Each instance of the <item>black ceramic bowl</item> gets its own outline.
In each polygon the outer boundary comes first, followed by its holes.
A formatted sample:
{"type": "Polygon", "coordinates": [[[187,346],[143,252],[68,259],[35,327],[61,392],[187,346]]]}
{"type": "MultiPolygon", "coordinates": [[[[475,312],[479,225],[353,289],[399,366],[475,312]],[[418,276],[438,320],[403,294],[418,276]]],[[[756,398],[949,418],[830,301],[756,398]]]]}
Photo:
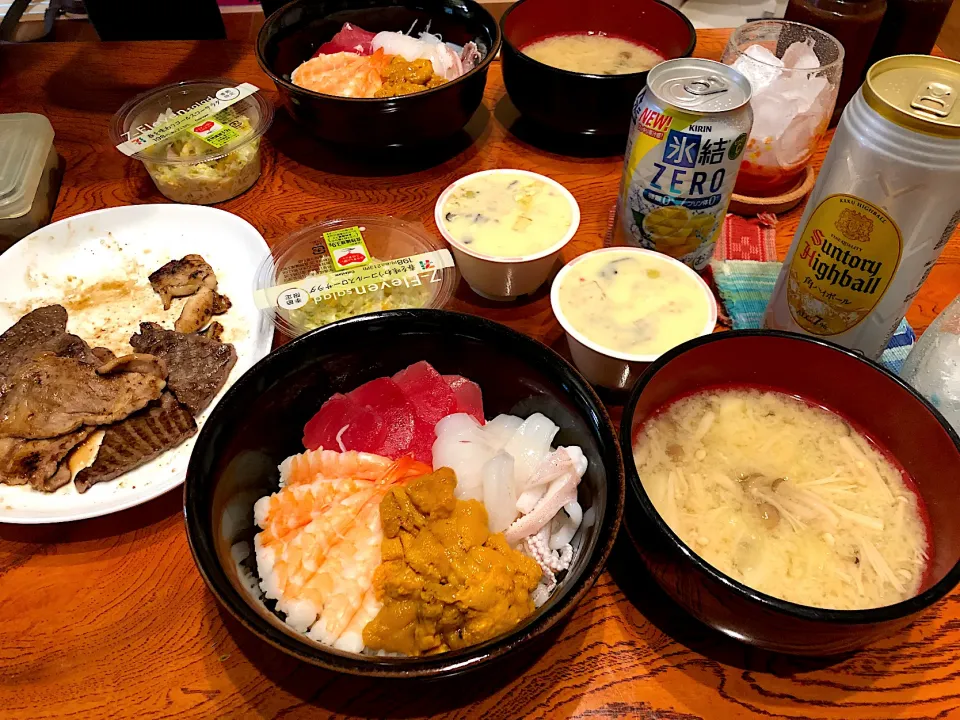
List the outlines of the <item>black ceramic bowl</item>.
{"type": "Polygon", "coordinates": [[[609,554],[621,520],[624,494],[623,470],[616,433],[601,402],[585,380],[566,361],[545,346],[506,327],[477,317],[436,310],[413,310],[369,314],[324,327],[299,338],[269,355],[241,377],[214,409],[199,436],[191,458],[185,485],[185,517],[189,542],[199,570],[214,595],[249,630],[267,642],[301,660],[333,670],[357,674],[401,677],[450,675],[483,665],[540,637],[570,611],[595,582],[609,554]],[[513,632],[465,650],[420,658],[375,657],[343,653],[314,642],[288,627],[245,587],[230,553],[234,543],[252,540],[253,503],[278,489],[278,463],[301,450],[302,426],[332,393],[350,391],[368,380],[391,374],[419,360],[429,361],[442,374],[462,374],[481,385],[486,415],[543,413],[560,425],[556,444],[581,446],[590,464],[579,488],[579,503],[596,515],[592,525],[582,530],[574,564],[548,602],[513,632]]]}
{"type": "Polygon", "coordinates": [[[733,331],[692,340],[668,352],[651,365],[631,392],[621,420],[621,444],[628,476],[626,529],[654,577],[670,597],[702,622],[738,640],[778,652],[805,655],[828,655],[851,651],[897,631],[953,589],[960,579],[960,498],[955,481],[960,474],[960,439],[943,417],[907,384],[875,363],[830,343],[793,334],[764,331],[733,331]],[[787,602],[756,591],[736,581],[707,564],[671,530],[657,512],[643,488],[632,454],[632,442],[645,421],[667,402],[698,389],[718,385],[759,385],[807,398],[844,415],[895,456],[913,478],[929,512],[933,560],[919,595],[891,606],[859,611],[825,610],[787,602]]]}
{"type": "Polygon", "coordinates": [[[618,75],[597,75],[567,71],[543,64],[523,54],[522,49],[534,41],[553,35],[592,32],[600,32],[638,42],[651,48],[667,59],[689,56],[696,46],[696,33],[690,21],[678,10],[658,0],[520,0],[502,16],[501,25],[503,37],[502,68],[505,87],[513,103],[524,116],[547,128],[563,134],[608,135],[627,135],[634,100],[646,85],[647,72],[618,75]]]}
{"type": "Polygon", "coordinates": [[[275,83],[283,103],[292,116],[317,137],[333,143],[369,148],[415,145],[446,138],[464,127],[481,104],[489,66],[500,47],[500,29],[489,12],[473,0],[294,0],[272,14],[265,22],[258,35],[257,56],[260,66],[275,83]],[[322,94],[296,86],[290,80],[291,74],[298,65],[311,58],[316,49],[339,31],[346,21],[372,32],[389,31],[407,32],[416,22],[416,31],[423,31],[430,22],[430,32],[440,34],[444,40],[460,45],[472,40],[486,47],[486,53],[477,67],[457,79],[425,92],[393,98],[345,98],[322,94]]]}

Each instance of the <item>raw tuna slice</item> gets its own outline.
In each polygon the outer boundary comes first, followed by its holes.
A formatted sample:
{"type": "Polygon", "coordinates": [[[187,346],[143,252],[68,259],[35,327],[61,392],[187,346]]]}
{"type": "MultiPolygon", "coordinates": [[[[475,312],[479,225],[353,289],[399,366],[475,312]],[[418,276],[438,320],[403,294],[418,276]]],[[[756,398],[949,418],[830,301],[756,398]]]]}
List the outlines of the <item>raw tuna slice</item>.
{"type": "Polygon", "coordinates": [[[374,413],[360,405],[350,398],[341,394],[334,394],[304,427],[303,443],[307,449],[314,450],[320,447],[336,451],[340,450],[340,445],[337,441],[337,437],[343,429],[340,439],[345,449],[362,451],[382,445],[386,432],[383,421],[374,413]]]}
{"type": "Polygon", "coordinates": [[[397,384],[389,378],[379,378],[366,383],[350,393],[348,397],[371,412],[383,422],[384,435],[378,447],[367,447],[362,450],[392,458],[398,458],[409,450],[414,438],[415,420],[415,412],[413,407],[397,384]]]}
{"type": "Polygon", "coordinates": [[[466,413],[472,416],[481,424],[485,424],[481,389],[477,384],[461,376],[453,375],[444,375],[443,378],[454,393],[457,403],[456,412],[466,413]]]}
{"type": "Polygon", "coordinates": [[[312,57],[316,57],[322,54],[333,54],[341,52],[351,52],[366,56],[373,54],[372,41],[376,33],[368,32],[349,23],[345,23],[339,32],[329,41],[320,46],[312,57]]]}
{"type": "Polygon", "coordinates": [[[432,465],[432,448],[436,438],[435,427],[426,423],[419,418],[415,418],[415,422],[413,439],[408,450],[416,460],[432,465]]]}
{"type": "Polygon", "coordinates": [[[450,387],[439,373],[428,362],[422,361],[410,366],[394,375],[393,379],[400,387],[415,409],[419,419],[428,425],[431,430],[443,418],[457,411],[457,399],[450,387]]]}

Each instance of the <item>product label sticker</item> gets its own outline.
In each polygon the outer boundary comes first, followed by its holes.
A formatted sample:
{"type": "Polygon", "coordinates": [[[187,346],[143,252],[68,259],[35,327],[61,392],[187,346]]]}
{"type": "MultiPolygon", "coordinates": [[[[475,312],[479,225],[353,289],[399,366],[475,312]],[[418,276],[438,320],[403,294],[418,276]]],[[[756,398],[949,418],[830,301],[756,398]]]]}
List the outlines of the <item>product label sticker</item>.
{"type": "MultiPolygon", "coordinates": [[[[332,272],[304,277],[292,282],[257,291],[254,296],[257,307],[263,309],[293,310],[304,306],[309,302],[322,303],[349,295],[375,294],[389,288],[418,287],[432,283],[440,283],[443,269],[454,267],[454,260],[449,250],[444,249],[386,261],[370,261],[366,264],[332,272]]],[[[364,245],[364,253],[369,257],[364,245]]]]}
{"type": "Polygon", "coordinates": [[[337,270],[363,266],[371,262],[372,258],[365,244],[359,227],[352,227],[323,233],[324,242],[326,246],[333,263],[333,267],[337,270]]]}
{"type": "Polygon", "coordinates": [[[232,118],[217,115],[234,104],[258,92],[259,88],[249,83],[243,83],[233,88],[224,88],[217,92],[215,96],[210,96],[188,107],[177,111],[174,117],[155,125],[148,123],[132,128],[125,133],[126,141],[116,146],[125,155],[132,156],[158,143],[164,142],[185,131],[195,131],[195,128],[204,127],[211,121],[222,126],[219,132],[225,132],[219,136],[211,129],[206,136],[198,133],[203,139],[215,147],[221,147],[239,136],[235,127],[229,127],[232,118]],[[236,136],[225,140],[233,132],[236,136]]]}
{"type": "Polygon", "coordinates": [[[232,127],[223,125],[213,119],[209,119],[192,128],[191,132],[208,144],[216,148],[222,147],[226,145],[240,137],[240,133],[232,127]]]}
{"type": "Polygon", "coordinates": [[[855,327],[869,315],[881,300],[894,278],[902,256],[903,242],[899,226],[884,210],[865,200],[851,195],[837,194],[825,198],[816,208],[804,228],[787,276],[787,302],[794,320],[804,331],[821,336],[838,335],[855,327]]]}

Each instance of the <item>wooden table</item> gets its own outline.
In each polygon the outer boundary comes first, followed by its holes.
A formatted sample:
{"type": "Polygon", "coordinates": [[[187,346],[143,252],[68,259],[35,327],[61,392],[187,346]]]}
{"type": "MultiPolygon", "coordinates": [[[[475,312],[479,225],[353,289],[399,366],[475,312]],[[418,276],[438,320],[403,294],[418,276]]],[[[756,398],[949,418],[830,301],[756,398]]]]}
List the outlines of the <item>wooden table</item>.
{"type": "MultiPolygon", "coordinates": [[[[257,640],[221,610],[202,582],[187,548],[179,489],[141,507],[101,519],[43,527],[0,526],[0,716],[7,718],[101,717],[198,718],[416,717],[485,718],[628,717],[678,720],[754,717],[827,718],[960,718],[960,593],[954,593],[903,633],[853,657],[830,660],[790,659],[747,648],[701,627],[670,604],[644,574],[629,548],[619,547],[601,580],[549,643],[486,671],[451,681],[415,684],[341,677],[296,662],[257,640]]],[[[252,222],[271,243],[307,222],[357,212],[412,216],[433,227],[432,206],[441,188],[460,175],[487,168],[514,167],[545,172],[567,185],[583,210],[581,229],[565,253],[568,258],[601,245],[610,227],[622,157],[568,157],[541,150],[506,129],[517,117],[504,92],[498,64],[492,65],[483,108],[468,128],[475,142],[459,140],[419,160],[367,165],[338,157],[303,136],[281,112],[267,140],[263,177],[252,190],[222,207],[252,222]]],[[[275,96],[248,43],[69,43],[0,47],[0,112],[37,111],[51,119],[67,167],[55,218],[121,204],[163,201],[142,168],[110,147],[106,130],[113,111],[133,94],[171,81],[220,75],[255,83],[275,96]]],[[[501,305],[482,301],[462,284],[453,306],[498,320],[559,348],[563,341],[545,292],[522,304],[501,305]]],[[[953,238],[910,311],[909,320],[921,331],[960,290],[960,242],[953,238]]],[[[728,32],[701,32],[697,54],[718,58],[728,32]]],[[[800,215],[797,209],[782,217],[777,229],[779,252],[787,249],[800,215]]]]}

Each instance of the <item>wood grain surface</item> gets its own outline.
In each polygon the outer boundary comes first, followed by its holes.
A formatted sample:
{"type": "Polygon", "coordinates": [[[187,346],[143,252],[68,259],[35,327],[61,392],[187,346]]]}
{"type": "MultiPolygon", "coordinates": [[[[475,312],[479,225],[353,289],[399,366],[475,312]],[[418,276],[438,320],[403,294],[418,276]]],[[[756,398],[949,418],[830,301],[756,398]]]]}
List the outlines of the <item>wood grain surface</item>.
{"type": "MultiPolygon", "coordinates": [[[[193,565],[184,532],[179,489],[141,507],[105,518],[45,527],[0,526],[0,718],[300,718],[333,717],[555,718],[562,717],[680,720],[727,718],[960,718],[960,594],[954,593],[901,634],[856,655],[826,660],[791,659],[747,648],[704,628],[672,606],[644,572],[636,555],[623,539],[600,582],[548,642],[488,670],[443,682],[409,683],[339,677],[296,662],[257,640],[217,606],[193,565]]],[[[466,173],[488,168],[515,167],[547,173],[567,186],[581,204],[582,228],[564,253],[566,259],[603,244],[609,232],[623,159],[616,148],[582,147],[569,157],[518,120],[493,64],[483,106],[463,135],[415,156],[345,157],[308,139],[281,111],[264,144],[264,176],[250,192],[220,206],[250,221],[272,243],[306,223],[355,212],[388,214],[420,220],[433,232],[432,205],[445,184],[466,173]]],[[[66,167],[55,218],[122,204],[163,202],[142,168],[110,147],[107,128],[112,114],[130,96],[163,83],[204,76],[224,76],[257,84],[275,98],[272,85],[258,68],[250,43],[62,43],[0,47],[0,112],[39,112],[51,119],[66,167]]],[[[529,301],[504,305],[483,301],[461,283],[453,307],[500,321],[561,349],[562,337],[544,291],[529,301]]],[[[910,311],[909,320],[921,331],[960,290],[960,242],[953,238],[910,311]]],[[[701,31],[697,54],[718,58],[729,31],[701,31]]],[[[778,249],[785,253],[799,219],[799,208],[780,218],[778,249]]]]}

